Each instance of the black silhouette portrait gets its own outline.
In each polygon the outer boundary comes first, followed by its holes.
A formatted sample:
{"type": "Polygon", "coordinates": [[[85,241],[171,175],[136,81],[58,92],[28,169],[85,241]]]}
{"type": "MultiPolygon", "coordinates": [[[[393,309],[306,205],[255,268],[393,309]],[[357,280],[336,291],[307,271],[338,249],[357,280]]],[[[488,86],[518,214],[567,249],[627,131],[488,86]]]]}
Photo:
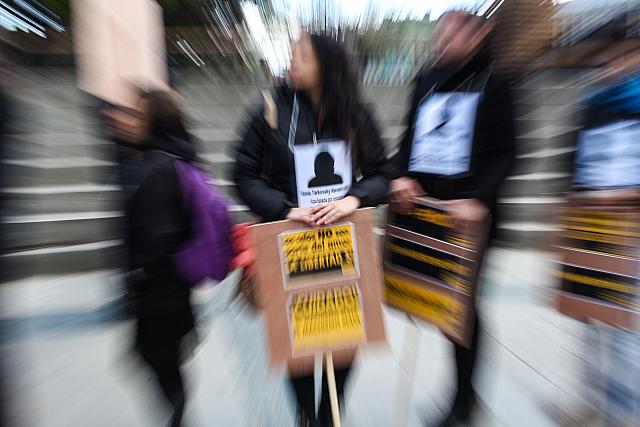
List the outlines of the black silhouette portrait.
{"type": "Polygon", "coordinates": [[[440,123],[433,128],[432,133],[440,134],[446,138],[447,133],[446,128],[452,118],[452,110],[454,110],[457,102],[457,95],[450,95],[446,99],[440,114],[440,123]]]}
{"type": "Polygon", "coordinates": [[[314,164],[315,177],[310,180],[308,186],[309,188],[341,184],[343,183],[342,176],[335,174],[334,167],[334,158],[327,152],[321,152],[316,156],[314,164]]]}

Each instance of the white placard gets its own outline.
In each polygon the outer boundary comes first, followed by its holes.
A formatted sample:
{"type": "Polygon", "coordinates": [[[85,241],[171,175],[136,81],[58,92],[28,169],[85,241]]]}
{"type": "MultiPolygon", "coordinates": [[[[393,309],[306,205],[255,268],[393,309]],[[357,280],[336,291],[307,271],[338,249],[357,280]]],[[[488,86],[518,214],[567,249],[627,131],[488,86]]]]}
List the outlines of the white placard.
{"type": "Polygon", "coordinates": [[[603,126],[579,132],[575,169],[574,183],[594,188],[628,187],[640,185],[640,121],[634,120],[622,120],[603,126]]]}
{"type": "Polygon", "coordinates": [[[463,173],[469,170],[476,113],[481,93],[471,93],[453,92],[451,93],[436,93],[432,95],[420,106],[416,116],[409,167],[409,171],[447,176],[463,173]]]}
{"type": "Polygon", "coordinates": [[[324,140],[314,144],[301,144],[295,146],[294,151],[298,203],[298,207],[311,207],[344,198],[350,189],[352,180],[352,167],[350,150],[344,140],[324,140]]]}

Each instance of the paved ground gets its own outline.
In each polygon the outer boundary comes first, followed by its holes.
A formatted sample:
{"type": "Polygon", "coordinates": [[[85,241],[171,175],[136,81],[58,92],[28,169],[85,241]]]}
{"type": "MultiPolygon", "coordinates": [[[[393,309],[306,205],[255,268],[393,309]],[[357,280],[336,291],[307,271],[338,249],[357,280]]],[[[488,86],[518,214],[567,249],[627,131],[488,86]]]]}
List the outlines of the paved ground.
{"type": "MultiPolygon", "coordinates": [[[[35,278],[6,285],[3,292],[2,325],[8,339],[4,347],[11,383],[10,425],[36,427],[105,426],[159,426],[163,415],[149,388],[148,374],[127,354],[132,324],[118,315],[118,282],[111,271],[87,274],[35,278]]],[[[561,406],[573,403],[579,387],[582,324],[557,314],[548,304],[548,290],[552,283],[552,264],[543,253],[496,250],[490,252],[482,292],[482,350],[477,385],[487,411],[476,425],[534,427],[555,425],[544,409],[552,401],[561,406]]],[[[194,359],[186,367],[192,398],[186,412],[190,426],[293,426],[293,403],[282,372],[268,372],[261,318],[229,301],[232,279],[212,290],[201,291],[194,297],[199,308],[202,343],[194,359]]],[[[414,325],[394,310],[385,310],[388,346],[363,351],[348,388],[345,427],[420,426],[440,415],[446,407],[452,380],[452,346],[430,325],[414,325]],[[418,362],[412,367],[412,354],[418,362]]]]}

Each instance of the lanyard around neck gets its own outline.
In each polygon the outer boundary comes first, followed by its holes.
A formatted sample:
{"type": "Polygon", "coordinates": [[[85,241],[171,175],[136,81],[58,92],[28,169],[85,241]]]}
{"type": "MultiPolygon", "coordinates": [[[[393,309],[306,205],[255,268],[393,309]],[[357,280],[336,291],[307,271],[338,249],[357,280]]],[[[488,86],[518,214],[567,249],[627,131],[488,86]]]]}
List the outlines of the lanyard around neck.
{"type": "Polygon", "coordinates": [[[297,94],[294,94],[294,98],[291,117],[288,138],[288,145],[291,152],[295,151],[294,150],[295,136],[296,136],[298,120],[299,112],[299,104],[297,98],[297,94]]]}
{"type": "MultiPolygon", "coordinates": [[[[291,152],[294,152],[295,139],[297,130],[299,115],[299,103],[297,98],[297,94],[294,94],[294,98],[293,102],[292,111],[288,136],[288,146],[291,152]]],[[[314,129],[313,134],[313,143],[316,148],[318,144],[317,139],[316,132],[314,129]]],[[[318,123],[321,124],[321,116],[319,115],[318,119],[318,123]]]]}

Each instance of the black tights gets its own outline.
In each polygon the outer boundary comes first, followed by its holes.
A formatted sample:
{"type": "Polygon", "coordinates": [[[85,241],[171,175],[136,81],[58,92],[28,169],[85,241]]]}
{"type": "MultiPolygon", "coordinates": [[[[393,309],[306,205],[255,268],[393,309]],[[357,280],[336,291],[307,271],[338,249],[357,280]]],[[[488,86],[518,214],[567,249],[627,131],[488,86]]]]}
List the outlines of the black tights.
{"type": "Polygon", "coordinates": [[[162,350],[150,351],[145,351],[142,356],[154,373],[165,398],[172,408],[173,412],[172,418],[169,425],[172,427],[177,427],[181,426],[186,397],[180,366],[179,347],[170,346],[170,348],[163,348],[162,350]]]}
{"type": "Polygon", "coordinates": [[[474,309],[473,315],[474,317],[473,329],[470,348],[466,348],[455,344],[455,356],[457,376],[457,388],[453,406],[453,411],[465,418],[472,409],[474,401],[474,393],[472,385],[472,379],[476,364],[477,356],[479,333],[480,327],[478,319],[477,310],[474,309]]]}
{"type": "MultiPolygon", "coordinates": [[[[297,377],[290,377],[290,381],[295,393],[298,405],[305,413],[309,419],[312,427],[332,427],[333,423],[326,371],[323,372],[322,389],[322,393],[318,412],[315,411],[315,389],[314,374],[310,375],[297,377]]],[[[338,399],[340,404],[343,399],[345,383],[352,367],[348,366],[340,369],[335,369],[335,376],[338,399]]]]}
{"type": "Polygon", "coordinates": [[[186,398],[185,388],[180,367],[186,355],[184,350],[191,347],[190,343],[193,339],[193,318],[188,306],[184,310],[168,315],[160,317],[138,319],[136,342],[136,349],[154,373],[160,389],[173,412],[173,416],[169,425],[173,427],[181,427],[186,398]]]}

